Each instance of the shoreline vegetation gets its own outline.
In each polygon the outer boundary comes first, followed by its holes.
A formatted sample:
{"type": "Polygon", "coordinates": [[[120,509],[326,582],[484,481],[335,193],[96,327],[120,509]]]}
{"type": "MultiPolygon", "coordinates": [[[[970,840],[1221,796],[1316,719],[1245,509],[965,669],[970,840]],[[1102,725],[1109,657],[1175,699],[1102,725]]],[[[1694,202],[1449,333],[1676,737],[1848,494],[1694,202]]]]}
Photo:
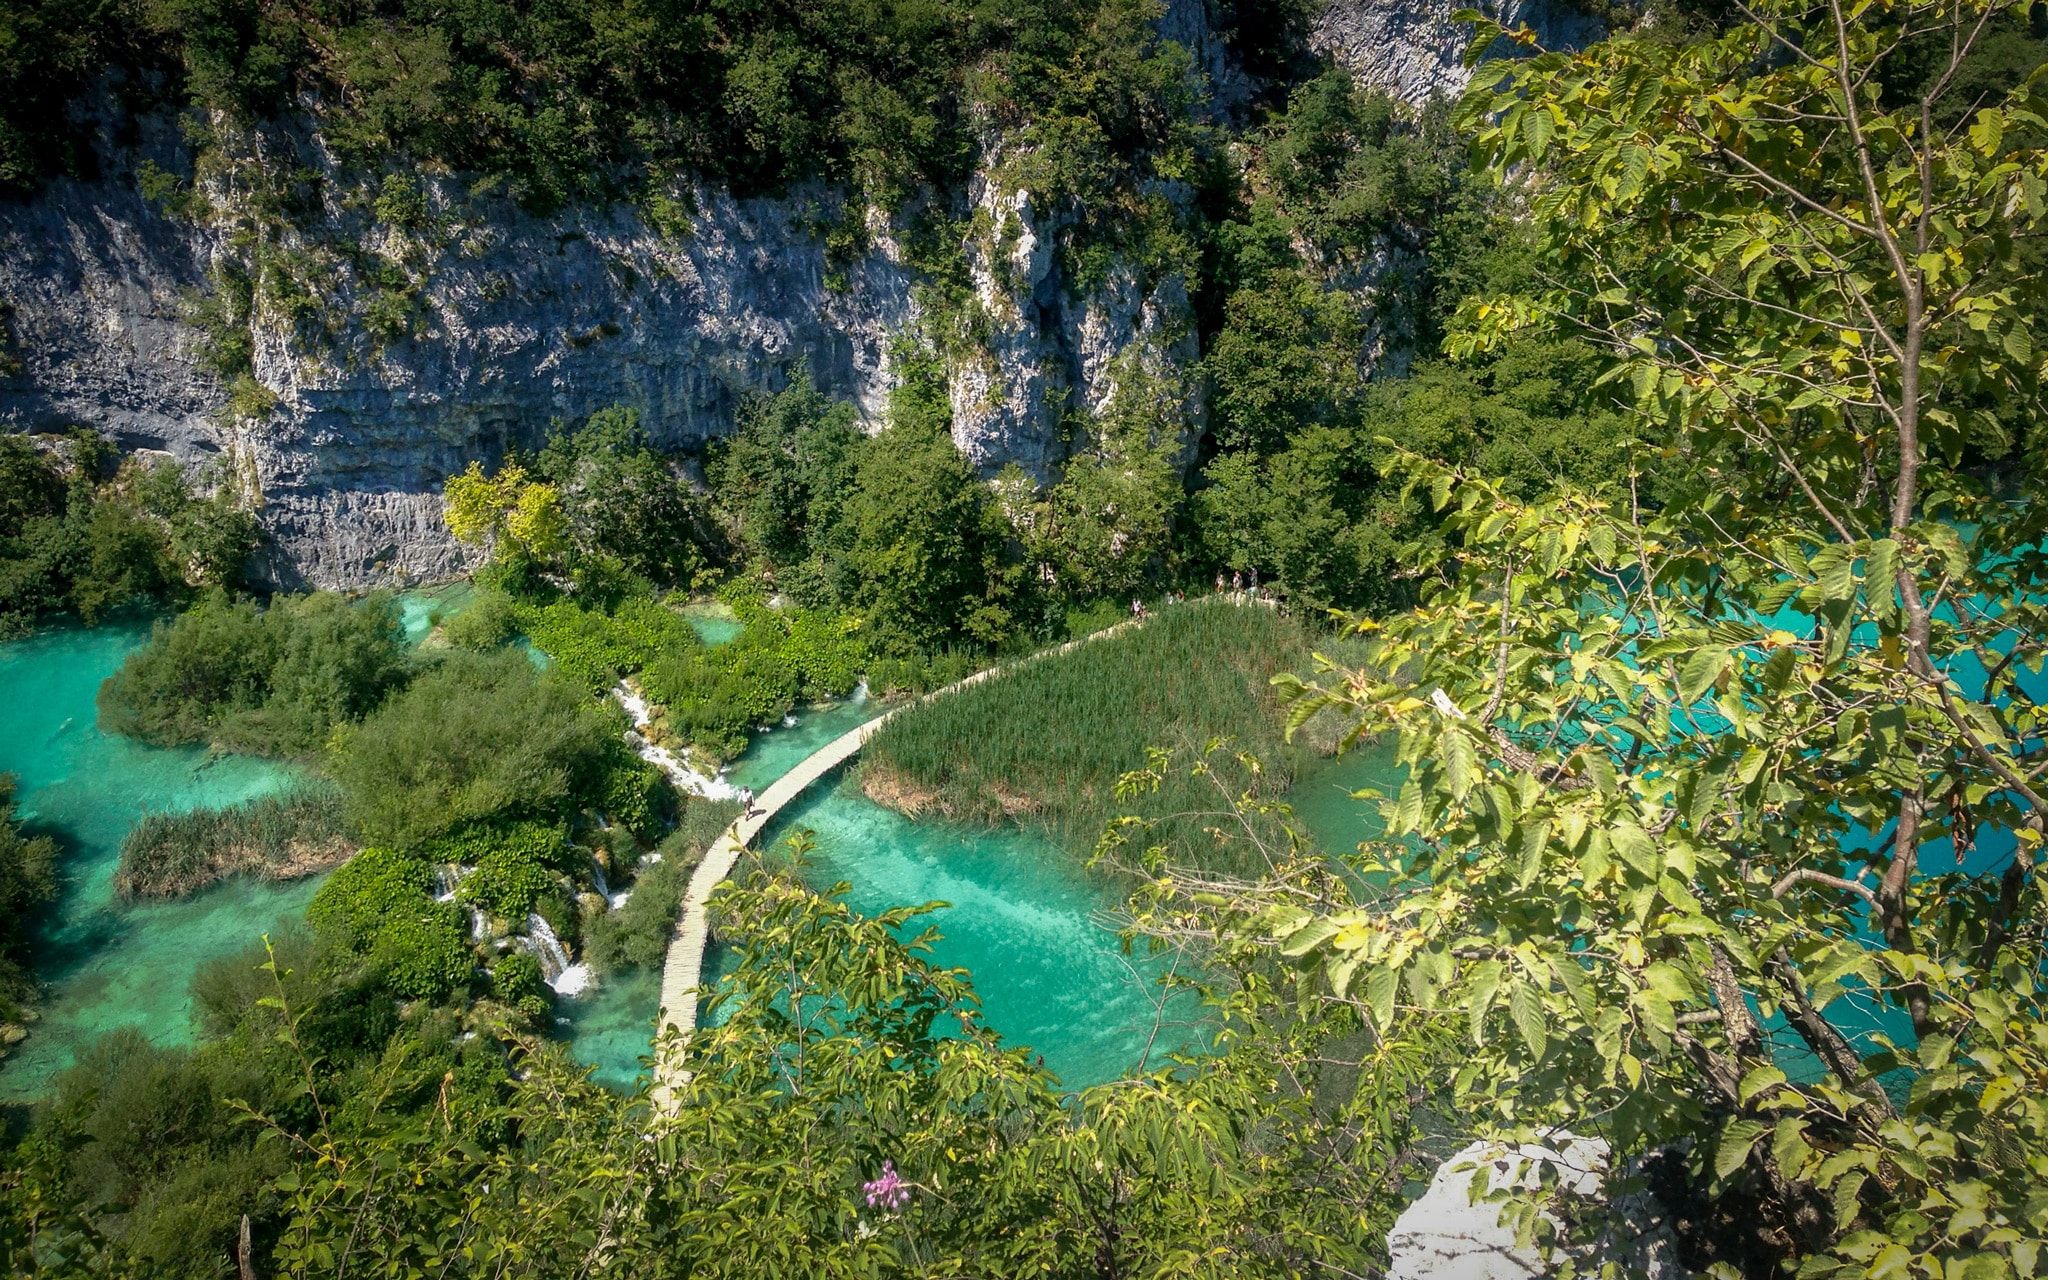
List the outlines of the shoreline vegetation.
{"type": "Polygon", "coordinates": [[[123,898],[159,899],[186,896],[240,874],[268,880],[298,879],[338,867],[361,847],[347,836],[341,792],[326,786],[299,788],[280,795],[264,796],[229,807],[147,815],[123,841],[114,889],[123,898]]]}
{"type": "Polygon", "coordinates": [[[1273,675],[1307,669],[1317,638],[1298,620],[1276,610],[1213,597],[1161,606],[1147,624],[1033,663],[900,713],[867,744],[855,778],[867,798],[912,818],[934,815],[956,821],[1037,826],[1078,853],[1094,847],[1106,821],[1129,812],[1164,820],[1188,847],[1214,843],[1196,838],[1221,798],[1210,786],[1174,771],[1170,785],[1143,798],[1119,794],[1118,780],[1149,765],[1154,749],[1170,749],[1185,759],[1208,755],[1215,740],[1260,762],[1259,775],[1230,778],[1234,790],[1255,782],[1261,794],[1282,795],[1297,774],[1305,749],[1284,742],[1282,709],[1269,684],[1273,675]]]}

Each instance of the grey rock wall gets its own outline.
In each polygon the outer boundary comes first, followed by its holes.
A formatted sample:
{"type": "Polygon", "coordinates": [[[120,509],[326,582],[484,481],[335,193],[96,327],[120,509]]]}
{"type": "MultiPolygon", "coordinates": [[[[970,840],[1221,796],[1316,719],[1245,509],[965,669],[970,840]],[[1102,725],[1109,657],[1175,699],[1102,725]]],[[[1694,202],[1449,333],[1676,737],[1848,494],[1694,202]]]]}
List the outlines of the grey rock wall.
{"type": "MultiPolygon", "coordinates": [[[[914,274],[877,210],[867,252],[835,271],[815,223],[833,193],[814,189],[779,199],[737,200],[718,188],[698,188],[687,233],[667,236],[634,206],[584,207],[541,219],[440,191],[429,203],[442,212],[425,231],[397,232],[343,206],[282,241],[318,264],[314,302],[341,321],[330,338],[310,341],[258,306],[254,376],[277,400],[268,415],[233,419],[226,385],[200,362],[203,335],[184,318],[211,267],[249,254],[230,243],[233,219],[173,220],[139,197],[132,171],[145,159],[188,172],[167,122],[151,122],[141,145],[112,157],[102,182],[57,181],[31,202],[0,206],[0,292],[23,373],[0,382],[0,425],[19,431],[90,425],[130,448],[164,449],[187,461],[222,459],[259,499],[269,542],[264,569],[276,584],[355,587],[461,573],[473,560],[440,523],[440,485],[474,458],[494,466],[510,446],[538,444],[552,419],[575,419],[617,402],[637,406],[658,444],[686,447],[727,431],[749,393],[779,390],[803,366],[822,390],[856,403],[865,423],[878,426],[897,379],[891,345],[922,321],[914,274]],[[359,262],[404,263],[420,298],[409,336],[380,344],[360,321],[371,287],[359,262]],[[333,248],[354,238],[357,262],[333,248]]],[[[1019,298],[989,285],[990,340],[953,369],[960,447],[990,473],[1014,461],[1042,479],[1066,456],[1062,417],[1071,396],[1092,404],[1114,349],[1153,337],[1186,299],[1177,282],[1149,293],[1125,285],[1076,303],[1047,268],[1054,254],[1026,228],[1023,241],[1037,254],[1019,298]]]]}
{"type": "Polygon", "coordinates": [[[1472,34],[1469,24],[1453,22],[1451,15],[1459,9],[1472,8],[1494,13],[1504,27],[1532,26],[1546,48],[1581,48],[1603,37],[1603,24],[1575,10],[1561,0],[1507,0],[1503,3],[1479,3],[1474,0],[1333,0],[1313,21],[1309,44],[1346,67],[1361,81],[1419,107],[1437,95],[1455,99],[1471,79],[1462,59],[1472,34]]]}

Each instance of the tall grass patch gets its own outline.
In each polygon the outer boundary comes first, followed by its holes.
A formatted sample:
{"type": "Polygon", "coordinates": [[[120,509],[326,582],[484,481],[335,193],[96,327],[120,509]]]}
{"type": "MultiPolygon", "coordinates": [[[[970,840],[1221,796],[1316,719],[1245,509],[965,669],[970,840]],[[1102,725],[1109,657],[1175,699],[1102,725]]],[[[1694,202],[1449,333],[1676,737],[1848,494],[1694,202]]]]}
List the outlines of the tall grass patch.
{"type": "Polygon", "coordinates": [[[310,787],[278,795],[266,796],[226,808],[148,814],[123,841],[116,890],[126,897],[163,898],[183,896],[238,874],[251,874],[267,879],[291,879],[323,871],[344,861],[356,849],[345,833],[342,796],[332,787],[310,787]]]}
{"type": "MultiPolygon", "coordinates": [[[[1149,817],[1176,816],[1168,828],[1194,858],[1211,842],[1201,832],[1223,798],[1212,784],[1172,768],[1159,791],[1119,801],[1115,789],[1120,776],[1146,766],[1150,748],[1170,748],[1190,763],[1211,739],[1223,738],[1262,761],[1261,790],[1278,793],[1292,782],[1299,753],[1283,741],[1281,713],[1268,681],[1278,671],[1307,669],[1311,641],[1305,627],[1271,609],[1204,601],[1166,607],[1149,623],[1061,654],[1023,663],[1000,676],[902,712],[865,747],[860,784],[873,799],[907,813],[1040,826],[1073,849],[1090,848],[1108,819],[1127,812],[1149,817]]],[[[1233,788],[1251,780],[1248,775],[1222,780],[1233,788]]]]}

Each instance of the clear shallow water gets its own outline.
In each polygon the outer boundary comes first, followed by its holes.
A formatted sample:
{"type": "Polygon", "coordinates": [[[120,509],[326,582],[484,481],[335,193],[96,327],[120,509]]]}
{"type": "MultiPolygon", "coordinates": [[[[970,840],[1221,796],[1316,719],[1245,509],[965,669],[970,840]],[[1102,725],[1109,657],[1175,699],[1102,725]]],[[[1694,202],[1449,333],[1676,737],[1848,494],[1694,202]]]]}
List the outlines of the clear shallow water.
{"type": "Polygon", "coordinates": [[[911,821],[828,779],[790,808],[766,835],[771,842],[800,827],[814,831],[818,842],[806,879],[816,888],[847,881],[851,906],[865,914],[932,901],[950,903],[912,926],[935,925],[943,935],[930,956],[937,965],[968,968],[988,1023],[1010,1043],[1030,1046],[1068,1088],[1081,1088],[1121,1077],[1195,1041],[1200,1005],[1184,994],[1160,1010],[1155,961],[1130,962],[1120,955],[1116,935],[1096,917],[1119,902],[1121,893],[1090,879],[1071,854],[1044,838],[1009,827],[988,829],[911,821]]]}
{"type": "Polygon", "coordinates": [[[744,630],[744,624],[734,616],[729,606],[719,602],[700,602],[684,606],[680,611],[707,645],[718,646],[737,638],[744,630]]]}
{"type": "Polygon", "coordinates": [[[20,775],[19,813],[36,828],[57,836],[64,847],[62,893],[37,959],[37,972],[48,988],[29,1039],[0,1065],[0,1099],[16,1102],[41,1092],[88,1041],[109,1030],[132,1025],[162,1044],[188,1043],[192,1040],[190,985],[193,973],[219,956],[241,952],[278,923],[300,916],[319,883],[316,878],[284,885],[237,881],[174,903],[136,905],[118,904],[111,889],[122,839],[145,812],[228,805],[278,789],[293,780],[293,770],[272,762],[193,749],[159,750],[98,732],[93,699],[102,680],[149,636],[148,621],[129,620],[0,643],[0,771],[20,775]]]}

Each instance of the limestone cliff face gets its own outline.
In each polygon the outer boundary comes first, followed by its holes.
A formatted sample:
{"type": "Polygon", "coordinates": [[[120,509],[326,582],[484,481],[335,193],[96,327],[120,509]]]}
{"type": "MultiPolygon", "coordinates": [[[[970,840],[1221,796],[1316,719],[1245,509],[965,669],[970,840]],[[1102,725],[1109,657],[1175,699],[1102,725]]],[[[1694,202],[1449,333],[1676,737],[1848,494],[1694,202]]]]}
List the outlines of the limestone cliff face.
{"type": "Polygon", "coordinates": [[[1314,19],[1309,42],[1312,48],[1347,67],[1360,81],[1382,89],[1415,106],[1426,104],[1434,94],[1454,99],[1471,79],[1462,59],[1471,37],[1470,25],[1454,22],[1451,14],[1466,7],[1492,13],[1507,28],[1530,25],[1546,48],[1581,48],[1602,38],[1603,25],[1559,0],[1502,0],[1498,3],[1477,3],[1472,0],[1334,0],[1314,19]]]}
{"type": "MultiPolygon", "coordinates": [[[[442,483],[474,459],[493,466],[512,445],[537,446],[554,418],[573,420],[615,403],[635,405],[658,445],[686,447],[727,431],[748,394],[781,389],[799,369],[878,426],[899,376],[891,351],[926,320],[917,272],[905,263],[891,214],[867,209],[864,246],[848,260],[828,254],[823,216],[862,217],[823,188],[742,201],[713,186],[681,192],[660,224],[638,205],[584,206],[545,219],[461,191],[450,178],[423,180],[424,215],[401,227],[328,195],[320,210],[256,229],[266,254],[289,259],[301,297],[279,301],[257,290],[249,325],[256,406],[202,360],[207,336],[191,317],[219,269],[248,270],[256,257],[232,176],[202,179],[210,213],[172,218],[140,195],[136,176],[146,162],[171,173],[193,170],[170,121],[153,119],[129,146],[106,148],[99,182],[56,181],[30,202],[0,205],[0,302],[19,373],[0,379],[0,428],[39,431],[85,424],[130,448],[163,450],[242,486],[257,501],[267,537],[261,573],[279,586],[363,587],[460,573],[474,554],[448,536],[439,514],[442,483]]],[[[989,474],[1012,462],[1043,479],[1066,457],[1069,407],[1092,408],[1106,396],[1114,360],[1135,343],[1155,344],[1169,361],[1194,356],[1186,289],[1177,279],[1142,287],[1126,273],[1078,295],[1056,270],[1052,228],[1034,226],[1029,196],[978,178],[963,197],[993,210],[960,247],[976,280],[976,343],[948,353],[959,447],[989,474]]],[[[317,137],[247,139],[246,148],[293,146],[298,163],[323,161],[317,137]]]]}

